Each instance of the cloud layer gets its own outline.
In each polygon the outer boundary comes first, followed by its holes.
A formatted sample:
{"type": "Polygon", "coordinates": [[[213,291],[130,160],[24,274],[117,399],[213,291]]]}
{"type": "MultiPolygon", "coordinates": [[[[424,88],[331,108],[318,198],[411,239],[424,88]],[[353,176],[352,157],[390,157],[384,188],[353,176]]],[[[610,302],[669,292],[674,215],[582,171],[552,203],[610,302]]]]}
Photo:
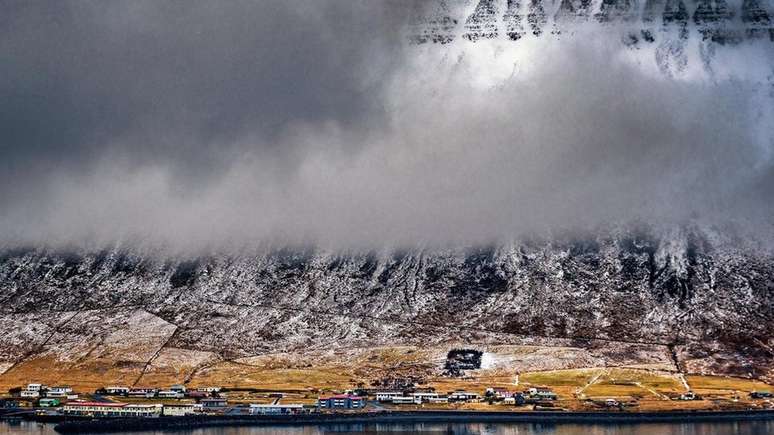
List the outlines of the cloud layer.
{"type": "MultiPolygon", "coordinates": [[[[414,7],[406,2],[232,2],[99,2],[17,3],[0,20],[0,94],[0,239],[6,243],[42,244],[101,243],[137,239],[185,248],[220,247],[267,242],[313,242],[345,247],[424,243],[481,243],[554,229],[592,228],[618,221],[681,222],[690,219],[768,226],[772,210],[774,132],[771,43],[762,40],[731,47],[712,47],[715,59],[711,70],[700,62],[675,77],[658,70],[655,49],[625,47],[616,28],[578,27],[575,37],[527,38],[515,44],[502,40],[414,46],[407,44],[407,24],[414,7]]],[[[685,50],[701,52],[703,41],[690,41],[685,50]]]]}

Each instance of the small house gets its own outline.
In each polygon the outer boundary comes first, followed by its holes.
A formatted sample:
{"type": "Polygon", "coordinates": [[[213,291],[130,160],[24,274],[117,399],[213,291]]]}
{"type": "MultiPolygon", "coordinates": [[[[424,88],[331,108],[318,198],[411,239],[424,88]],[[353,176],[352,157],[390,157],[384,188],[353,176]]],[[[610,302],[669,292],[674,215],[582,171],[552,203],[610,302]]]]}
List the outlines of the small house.
{"type": "Polygon", "coordinates": [[[411,396],[394,396],[390,399],[392,403],[397,405],[410,404],[419,404],[421,403],[421,399],[417,397],[411,396]]]}
{"type": "Polygon", "coordinates": [[[432,392],[415,392],[411,394],[418,402],[418,403],[427,402],[431,399],[436,399],[439,397],[438,393],[432,392]]]}
{"type": "Polygon", "coordinates": [[[479,399],[479,395],[476,393],[459,390],[453,392],[448,395],[448,399],[451,403],[451,401],[467,401],[479,399]]]}
{"type": "Polygon", "coordinates": [[[54,387],[49,387],[45,392],[45,396],[48,397],[65,398],[73,392],[72,388],[68,386],[56,386],[54,387]]]}
{"type": "Polygon", "coordinates": [[[155,398],[157,390],[153,388],[132,388],[128,393],[128,397],[143,398],[155,398]]]}
{"type": "Polygon", "coordinates": [[[187,390],[185,386],[181,384],[174,384],[176,385],[172,385],[169,389],[170,391],[174,391],[178,392],[185,393],[187,390]]]}
{"type": "Polygon", "coordinates": [[[208,409],[223,408],[227,406],[227,400],[223,398],[203,398],[199,402],[204,409],[208,409]]]}
{"type": "Polygon", "coordinates": [[[181,399],[185,397],[184,393],[179,391],[168,390],[158,391],[157,396],[160,398],[168,398],[181,399]]]}
{"type": "Polygon", "coordinates": [[[377,392],[375,395],[377,401],[382,402],[391,402],[393,397],[399,397],[404,395],[400,392],[391,391],[387,392],[377,392]]]}
{"type": "Polygon", "coordinates": [[[52,387],[48,387],[47,389],[47,393],[52,393],[50,392],[58,393],[62,393],[62,394],[66,395],[73,392],[73,389],[69,386],[54,386],[52,387]]]}
{"type": "Polygon", "coordinates": [[[104,388],[106,394],[113,395],[126,395],[130,392],[130,388],[128,387],[116,386],[109,386],[104,388]]]}
{"type": "Polygon", "coordinates": [[[165,416],[183,416],[187,415],[194,414],[195,410],[195,405],[182,403],[183,404],[173,404],[167,405],[166,403],[163,407],[162,414],[165,416]]]}
{"type": "Polygon", "coordinates": [[[39,383],[31,383],[27,385],[26,390],[29,391],[37,391],[39,392],[47,387],[46,386],[39,383]]]}
{"type": "Polygon", "coordinates": [[[523,393],[532,399],[543,400],[557,400],[558,396],[551,389],[544,387],[538,387],[534,388],[530,388],[523,393]]]}
{"type": "Polygon", "coordinates": [[[303,412],[303,404],[250,404],[250,414],[267,415],[277,415],[298,414],[303,412]]]}
{"type": "Polygon", "coordinates": [[[488,397],[493,397],[497,399],[501,399],[513,397],[515,395],[520,393],[507,390],[506,388],[495,387],[487,388],[485,395],[488,397]]]}
{"type": "Polygon", "coordinates": [[[218,393],[221,391],[221,387],[218,387],[210,386],[208,387],[200,387],[196,389],[199,391],[209,393],[218,393]]]}

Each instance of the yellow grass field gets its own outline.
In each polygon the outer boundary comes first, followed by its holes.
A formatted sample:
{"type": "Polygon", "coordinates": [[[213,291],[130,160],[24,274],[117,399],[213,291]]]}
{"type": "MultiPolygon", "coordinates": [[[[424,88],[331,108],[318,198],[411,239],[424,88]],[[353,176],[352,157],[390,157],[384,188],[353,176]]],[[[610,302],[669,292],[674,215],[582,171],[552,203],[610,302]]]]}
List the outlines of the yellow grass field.
{"type": "Polygon", "coordinates": [[[767,391],[774,392],[774,386],[759,381],[747,379],[730,377],[710,376],[689,375],[685,378],[693,390],[698,393],[704,395],[726,395],[733,394],[735,391],[746,394],[752,391],[767,391]]]}
{"type": "MultiPolygon", "coordinates": [[[[0,391],[34,382],[56,385],[71,385],[77,392],[88,393],[107,385],[143,386],[165,388],[173,384],[184,383],[189,387],[220,386],[229,389],[228,396],[231,403],[270,403],[276,398],[272,393],[283,392],[285,403],[314,403],[318,396],[361,387],[371,387],[378,379],[412,377],[420,380],[420,387],[429,387],[442,394],[462,389],[483,395],[487,387],[500,387],[512,391],[521,391],[531,387],[550,387],[559,397],[556,406],[569,409],[592,409],[608,398],[614,398],[642,410],[731,408],[737,406],[763,406],[749,399],[749,392],[756,390],[774,391],[774,387],[759,381],[728,377],[687,375],[685,379],[690,389],[702,396],[704,400],[690,401],[671,400],[687,390],[680,376],[667,370],[648,368],[595,367],[532,371],[521,370],[524,359],[555,351],[535,347],[498,346],[504,356],[486,369],[467,370],[462,377],[448,377],[443,372],[446,348],[396,346],[353,349],[319,350],[293,354],[275,353],[226,361],[212,353],[170,348],[160,351],[149,364],[139,361],[114,361],[103,357],[79,360],[59,361],[44,355],[21,362],[0,375],[0,391]]],[[[427,409],[435,408],[484,409],[494,410],[517,409],[511,406],[476,404],[424,405],[427,409]]],[[[560,348],[562,354],[570,351],[560,348]]]]}

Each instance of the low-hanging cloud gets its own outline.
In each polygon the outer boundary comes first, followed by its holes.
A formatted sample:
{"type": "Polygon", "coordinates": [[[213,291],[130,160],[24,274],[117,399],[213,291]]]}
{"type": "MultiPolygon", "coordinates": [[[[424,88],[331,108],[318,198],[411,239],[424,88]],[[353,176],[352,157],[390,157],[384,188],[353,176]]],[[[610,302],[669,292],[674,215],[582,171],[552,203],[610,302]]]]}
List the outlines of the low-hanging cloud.
{"type": "Polygon", "coordinates": [[[655,49],[625,47],[617,29],[579,26],[574,37],[473,42],[460,40],[448,45],[408,45],[406,34],[412,4],[326,1],[241,3],[87,2],[15,6],[2,23],[1,54],[12,65],[0,75],[2,146],[0,201],[0,238],[6,243],[59,245],[140,240],[188,249],[265,243],[320,243],[339,247],[489,242],[552,229],[593,228],[618,221],[677,222],[699,218],[711,223],[734,222],[769,225],[772,210],[773,104],[771,44],[763,40],[716,49],[717,64],[711,71],[700,65],[677,76],[666,75],[655,66],[655,49]]]}

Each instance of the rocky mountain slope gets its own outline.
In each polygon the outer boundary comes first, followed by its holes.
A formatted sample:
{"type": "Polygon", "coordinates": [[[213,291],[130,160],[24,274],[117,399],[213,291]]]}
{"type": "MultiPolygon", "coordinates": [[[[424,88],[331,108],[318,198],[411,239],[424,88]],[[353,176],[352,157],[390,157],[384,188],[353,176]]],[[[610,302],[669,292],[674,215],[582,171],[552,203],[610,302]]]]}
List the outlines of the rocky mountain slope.
{"type": "Polygon", "coordinates": [[[538,0],[439,0],[428,7],[426,3],[415,15],[411,40],[416,43],[449,43],[460,38],[475,42],[481,40],[503,38],[516,42],[524,37],[572,33],[575,26],[587,22],[603,26],[625,26],[637,31],[631,33],[632,43],[638,42],[653,43],[663,34],[663,39],[675,38],[686,39],[692,32],[704,39],[722,43],[736,43],[748,38],[767,39],[774,41],[774,30],[770,6],[766,0],[743,0],[738,2],[722,0],[565,0],[553,2],[538,0]]]}
{"type": "Polygon", "coordinates": [[[760,249],[743,248],[709,230],[689,227],[660,232],[653,230],[612,231],[596,237],[564,236],[476,248],[393,250],[339,253],[310,249],[269,249],[238,254],[217,254],[183,257],[123,246],[97,251],[26,249],[5,249],[0,256],[0,315],[0,372],[40,354],[77,361],[99,357],[113,360],[150,361],[167,348],[230,359],[281,351],[407,344],[436,344],[451,341],[562,343],[591,348],[613,342],[622,346],[621,360],[629,358],[625,344],[667,348],[679,370],[731,374],[771,379],[774,373],[774,257],[760,249]]]}

